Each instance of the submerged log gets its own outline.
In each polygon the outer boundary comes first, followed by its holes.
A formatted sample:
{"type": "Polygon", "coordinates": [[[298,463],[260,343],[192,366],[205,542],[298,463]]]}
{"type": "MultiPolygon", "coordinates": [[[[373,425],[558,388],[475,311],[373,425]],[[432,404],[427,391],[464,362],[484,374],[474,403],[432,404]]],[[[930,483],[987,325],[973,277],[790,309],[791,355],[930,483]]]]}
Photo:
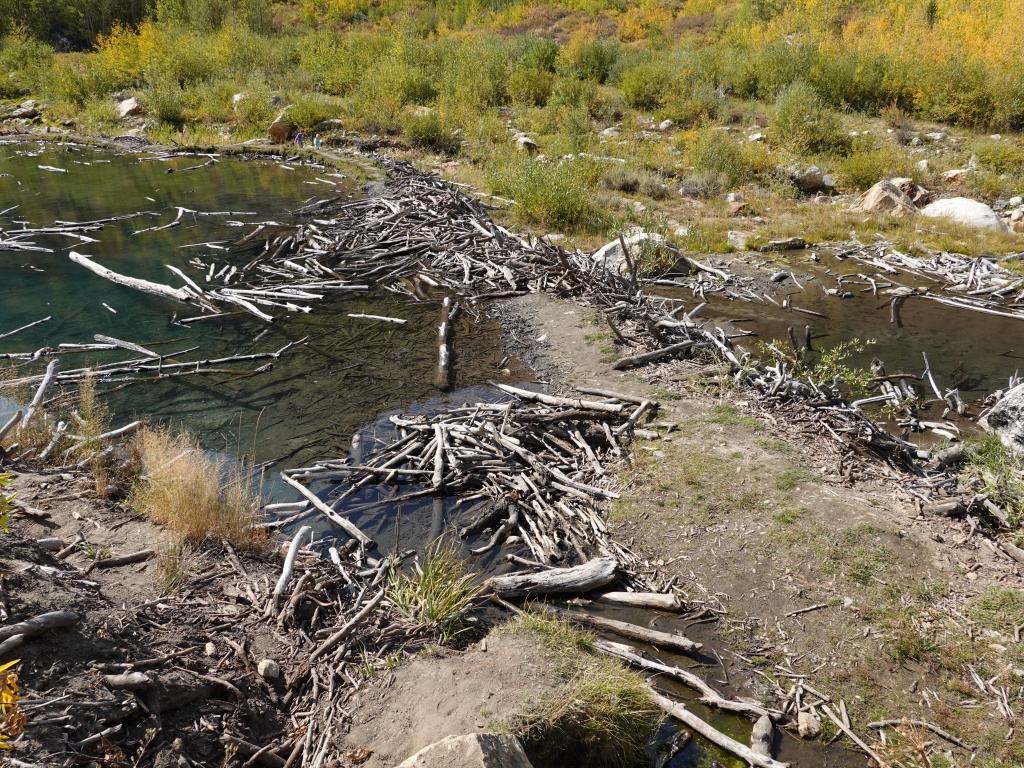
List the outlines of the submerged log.
{"type": "Polygon", "coordinates": [[[176,289],[170,286],[120,274],[109,269],[91,260],[89,256],[72,251],[68,256],[72,261],[87,268],[95,274],[117,284],[166,298],[184,302],[189,301],[195,297],[192,292],[185,288],[176,289]]]}
{"type": "Polygon", "coordinates": [[[653,702],[669,715],[683,723],[714,744],[744,760],[757,768],[788,768],[789,764],[781,762],[758,753],[748,747],[716,729],[708,723],[698,717],[681,703],[675,702],[651,689],[651,697],[653,702]]]}
{"type": "Polygon", "coordinates": [[[538,573],[497,576],[488,579],[486,585],[502,598],[522,598],[537,595],[564,594],[583,594],[607,585],[616,578],[617,561],[614,557],[607,556],[594,559],[582,565],[570,568],[557,568],[538,573]]]}

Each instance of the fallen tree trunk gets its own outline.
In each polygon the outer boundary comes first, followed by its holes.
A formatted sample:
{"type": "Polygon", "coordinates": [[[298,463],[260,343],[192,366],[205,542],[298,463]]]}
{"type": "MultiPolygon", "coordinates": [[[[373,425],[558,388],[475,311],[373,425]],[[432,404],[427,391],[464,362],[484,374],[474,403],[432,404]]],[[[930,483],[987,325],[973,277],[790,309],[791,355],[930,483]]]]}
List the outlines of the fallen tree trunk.
{"type": "Polygon", "coordinates": [[[727,699],[717,692],[705,681],[693,672],[642,657],[630,646],[601,639],[597,639],[593,646],[601,652],[618,658],[636,667],[673,678],[701,694],[700,702],[722,710],[745,714],[755,718],[759,718],[769,714],[767,709],[757,704],[743,701],[727,699]]]}
{"type": "Polygon", "coordinates": [[[79,621],[80,615],[71,611],[55,611],[42,614],[33,618],[11,625],[0,627],[0,642],[16,635],[23,635],[26,639],[48,630],[70,627],[79,621]]]}
{"type": "Polygon", "coordinates": [[[88,269],[97,275],[117,284],[162,297],[179,301],[187,302],[195,298],[192,292],[186,288],[176,289],[170,286],[120,274],[109,269],[95,262],[88,256],[73,251],[68,255],[72,261],[88,269]]]}
{"type": "Polygon", "coordinates": [[[680,353],[686,352],[693,347],[694,343],[690,341],[686,341],[637,355],[622,358],[615,362],[613,366],[614,370],[623,370],[628,368],[641,366],[654,361],[680,353]]]}
{"type": "Polygon", "coordinates": [[[593,559],[582,565],[569,568],[557,568],[538,573],[496,576],[489,579],[486,585],[501,597],[513,599],[546,594],[583,594],[605,586],[612,582],[616,576],[617,562],[615,558],[607,556],[593,559]]]}

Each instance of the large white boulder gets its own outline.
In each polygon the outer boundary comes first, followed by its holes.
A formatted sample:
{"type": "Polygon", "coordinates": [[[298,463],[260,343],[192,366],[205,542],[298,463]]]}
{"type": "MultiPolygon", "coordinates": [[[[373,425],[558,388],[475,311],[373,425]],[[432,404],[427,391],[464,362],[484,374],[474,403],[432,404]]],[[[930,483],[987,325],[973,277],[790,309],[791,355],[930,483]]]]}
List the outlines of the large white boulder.
{"type": "Polygon", "coordinates": [[[505,734],[482,733],[462,736],[449,736],[421,750],[401,763],[397,768],[533,768],[516,737],[505,734]]]}
{"type": "Polygon", "coordinates": [[[983,421],[983,426],[997,434],[1005,445],[1018,451],[1024,453],[1024,384],[1019,384],[1006,392],[1003,396],[992,408],[983,421]]]}
{"type": "Polygon", "coordinates": [[[117,112],[120,119],[124,119],[128,117],[135,116],[142,114],[144,110],[137,98],[131,97],[119,102],[117,108],[117,112]]]}
{"type": "MultiPolygon", "coordinates": [[[[657,233],[648,232],[638,228],[632,228],[621,238],[628,250],[630,258],[636,263],[637,257],[641,252],[645,252],[665,250],[675,254],[675,250],[672,245],[668,243],[665,237],[657,233]]],[[[622,275],[627,275],[629,271],[626,257],[619,238],[609,242],[593,253],[592,258],[597,264],[612,272],[622,275]]]]}
{"type": "Polygon", "coordinates": [[[962,197],[956,197],[936,201],[928,205],[921,210],[922,215],[929,217],[946,218],[968,227],[1007,231],[1007,227],[991,207],[979,201],[962,197]]]}

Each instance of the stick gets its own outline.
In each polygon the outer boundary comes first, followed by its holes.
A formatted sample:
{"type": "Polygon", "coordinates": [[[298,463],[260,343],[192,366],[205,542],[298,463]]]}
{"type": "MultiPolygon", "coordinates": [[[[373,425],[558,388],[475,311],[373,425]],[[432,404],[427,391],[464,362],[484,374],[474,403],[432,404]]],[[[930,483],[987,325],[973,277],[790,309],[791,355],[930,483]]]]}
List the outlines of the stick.
{"type": "Polygon", "coordinates": [[[695,715],[682,704],[674,702],[658,693],[652,688],[650,694],[653,702],[669,715],[682,722],[708,740],[752,765],[758,768],[788,768],[789,763],[783,763],[755,752],[751,749],[721,732],[695,715]]]}
{"type": "Polygon", "coordinates": [[[386,594],[386,588],[379,591],[353,618],[335,633],[328,638],[316,649],[310,655],[310,662],[314,661],[332,648],[345,637],[368,616],[371,611],[382,601],[386,594]]]}
{"type": "Polygon", "coordinates": [[[310,526],[301,526],[299,530],[292,539],[288,549],[281,573],[273,591],[271,603],[268,607],[268,616],[272,614],[276,609],[277,603],[288,584],[292,575],[295,560],[303,538],[310,529],[310,526]]]}
{"type": "Polygon", "coordinates": [[[46,392],[60,368],[59,359],[54,359],[49,364],[36,392],[21,421],[20,428],[25,428],[29,423],[35,411],[42,402],[46,392]]]}
{"type": "Polygon", "coordinates": [[[95,262],[88,256],[72,251],[68,255],[72,261],[88,269],[97,275],[117,284],[166,298],[184,302],[191,301],[194,297],[192,292],[185,288],[175,289],[170,286],[123,275],[106,268],[95,262]]]}
{"type": "Polygon", "coordinates": [[[637,355],[622,358],[614,363],[613,368],[616,370],[621,370],[633,367],[637,367],[653,361],[679,353],[685,352],[692,348],[695,343],[691,341],[686,341],[637,355]]]}
{"type": "Polygon", "coordinates": [[[350,521],[342,517],[310,491],[303,485],[282,472],[281,476],[284,481],[296,489],[319,511],[344,530],[353,538],[360,542],[363,547],[371,549],[374,545],[374,541],[350,521]]]}
{"type": "Polygon", "coordinates": [[[79,621],[80,615],[71,611],[55,611],[46,613],[16,624],[0,627],[0,641],[19,634],[29,638],[37,634],[50,630],[70,627],[79,621]]]}
{"type": "Polygon", "coordinates": [[[876,753],[852,731],[848,725],[840,718],[832,712],[828,705],[821,703],[820,708],[834,723],[845,734],[873,760],[882,768],[886,768],[886,764],[878,754],[876,753]]]}

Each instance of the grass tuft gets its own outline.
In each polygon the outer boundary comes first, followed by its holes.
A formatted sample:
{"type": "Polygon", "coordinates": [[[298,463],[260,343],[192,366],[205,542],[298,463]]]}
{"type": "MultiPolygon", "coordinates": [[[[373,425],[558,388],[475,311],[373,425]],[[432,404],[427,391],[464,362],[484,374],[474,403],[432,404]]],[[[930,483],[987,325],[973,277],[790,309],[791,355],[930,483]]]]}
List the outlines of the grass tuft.
{"type": "Polygon", "coordinates": [[[388,591],[388,598],[396,610],[406,621],[435,636],[444,644],[449,644],[470,627],[465,620],[481,589],[473,583],[477,574],[467,572],[455,546],[443,539],[438,539],[417,562],[412,573],[393,574],[392,583],[388,591]]]}
{"type": "Polygon", "coordinates": [[[181,534],[188,542],[200,542],[208,538],[224,538],[236,546],[248,549],[261,548],[266,542],[266,534],[254,526],[260,515],[261,498],[253,488],[244,466],[230,467],[226,460],[213,458],[203,452],[195,438],[182,434],[173,434],[164,429],[146,428],[135,439],[142,472],[131,494],[132,505],[155,522],[181,534]]]}

